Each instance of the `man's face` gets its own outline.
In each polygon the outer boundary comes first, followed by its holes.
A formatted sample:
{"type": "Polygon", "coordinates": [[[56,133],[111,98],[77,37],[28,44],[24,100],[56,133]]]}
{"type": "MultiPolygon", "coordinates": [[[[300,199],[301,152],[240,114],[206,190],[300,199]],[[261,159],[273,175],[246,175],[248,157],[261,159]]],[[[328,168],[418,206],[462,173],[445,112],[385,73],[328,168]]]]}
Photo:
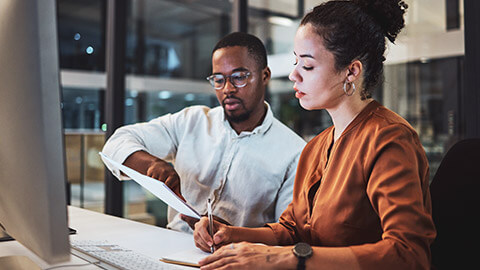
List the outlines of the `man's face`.
{"type": "Polygon", "coordinates": [[[217,99],[224,109],[227,120],[237,123],[245,121],[249,119],[253,113],[264,112],[264,98],[265,88],[269,80],[270,76],[268,68],[260,69],[253,57],[249,55],[246,47],[236,46],[232,46],[219,49],[215,51],[212,57],[212,74],[220,74],[227,76],[239,71],[251,72],[246,85],[242,87],[237,87],[231,83],[230,77],[226,79],[225,85],[222,89],[216,90],[217,99]]]}

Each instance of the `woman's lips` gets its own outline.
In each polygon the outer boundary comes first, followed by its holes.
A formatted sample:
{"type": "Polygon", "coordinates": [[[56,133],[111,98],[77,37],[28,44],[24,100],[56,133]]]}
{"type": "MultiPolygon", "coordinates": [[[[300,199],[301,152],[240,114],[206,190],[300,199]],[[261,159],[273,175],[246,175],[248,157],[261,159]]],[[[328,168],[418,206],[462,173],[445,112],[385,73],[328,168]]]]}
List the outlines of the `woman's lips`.
{"type": "Polygon", "coordinates": [[[295,92],[295,97],[299,99],[306,95],[306,94],[295,88],[294,89],[296,93],[295,92]]]}

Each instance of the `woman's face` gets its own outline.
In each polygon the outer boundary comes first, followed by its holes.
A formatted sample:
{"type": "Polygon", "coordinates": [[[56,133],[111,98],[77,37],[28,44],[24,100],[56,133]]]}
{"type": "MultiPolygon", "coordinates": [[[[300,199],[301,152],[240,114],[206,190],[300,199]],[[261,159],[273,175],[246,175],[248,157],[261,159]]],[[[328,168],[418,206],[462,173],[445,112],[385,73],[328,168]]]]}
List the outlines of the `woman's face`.
{"type": "Polygon", "coordinates": [[[326,109],[335,107],[340,103],[344,96],[343,85],[347,77],[347,70],[338,72],[335,69],[335,64],[334,55],[325,48],[323,44],[323,39],[315,31],[311,24],[307,24],[300,26],[296,33],[294,41],[295,67],[289,76],[289,79],[294,82],[295,97],[299,99],[300,104],[303,108],[308,110],[321,109],[326,109]]]}

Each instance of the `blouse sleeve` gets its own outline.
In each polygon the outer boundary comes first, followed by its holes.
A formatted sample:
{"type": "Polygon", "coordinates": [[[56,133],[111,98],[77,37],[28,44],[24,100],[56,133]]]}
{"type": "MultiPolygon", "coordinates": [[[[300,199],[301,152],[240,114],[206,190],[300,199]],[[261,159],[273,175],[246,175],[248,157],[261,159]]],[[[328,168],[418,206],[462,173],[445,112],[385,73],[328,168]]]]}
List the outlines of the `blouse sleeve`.
{"type": "Polygon", "coordinates": [[[364,175],[367,180],[367,195],[373,208],[378,214],[383,231],[382,240],[375,243],[352,246],[351,248],[363,269],[430,269],[430,245],[436,234],[431,215],[431,205],[429,189],[429,180],[428,163],[423,149],[415,132],[403,125],[397,124],[383,128],[379,133],[378,139],[372,144],[373,149],[365,159],[366,161],[364,175]]]}
{"type": "Polygon", "coordinates": [[[279,222],[275,223],[268,223],[264,226],[270,227],[274,234],[277,240],[277,245],[291,245],[299,241],[296,235],[296,223],[295,218],[293,214],[293,208],[292,201],[288,206],[286,210],[284,211],[280,217],[279,222]]]}

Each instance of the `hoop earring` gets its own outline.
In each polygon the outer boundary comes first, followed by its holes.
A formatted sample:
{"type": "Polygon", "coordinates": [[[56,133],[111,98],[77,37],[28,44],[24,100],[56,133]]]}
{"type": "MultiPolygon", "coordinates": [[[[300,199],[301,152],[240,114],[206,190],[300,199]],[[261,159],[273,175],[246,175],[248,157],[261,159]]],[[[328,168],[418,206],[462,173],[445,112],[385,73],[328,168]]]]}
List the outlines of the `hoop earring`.
{"type": "Polygon", "coordinates": [[[343,90],[345,94],[345,95],[350,96],[351,96],[355,93],[356,89],[355,84],[352,82],[350,82],[352,90],[350,94],[347,90],[347,88],[348,80],[345,80],[344,84],[343,85],[343,90]]]}

